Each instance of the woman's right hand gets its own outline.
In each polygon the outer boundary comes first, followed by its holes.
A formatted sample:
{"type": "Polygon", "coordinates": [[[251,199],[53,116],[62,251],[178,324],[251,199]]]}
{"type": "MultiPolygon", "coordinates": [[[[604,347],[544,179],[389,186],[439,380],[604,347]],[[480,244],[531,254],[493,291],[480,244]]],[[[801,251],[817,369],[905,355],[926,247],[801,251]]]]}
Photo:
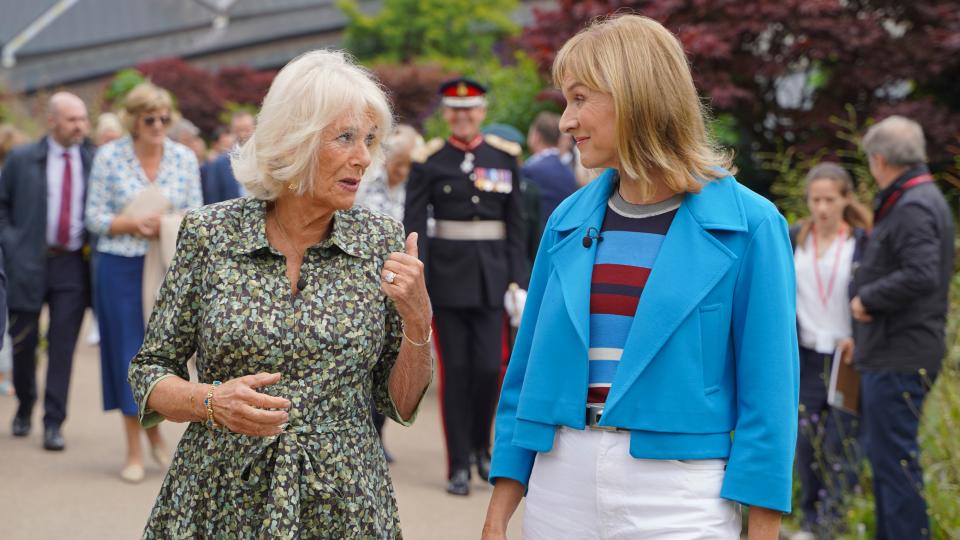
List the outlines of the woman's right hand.
{"type": "Polygon", "coordinates": [[[161,218],[161,214],[152,214],[135,218],[135,223],[137,234],[145,238],[154,239],[158,237],[159,233],[161,218]]]}
{"type": "Polygon", "coordinates": [[[265,437],[279,434],[288,420],[288,413],[284,410],[266,410],[270,409],[288,409],[291,404],[289,400],[257,392],[255,389],[277,384],[281,377],[280,373],[260,373],[227,380],[213,389],[213,404],[214,420],[231,431],[242,435],[265,437]]]}

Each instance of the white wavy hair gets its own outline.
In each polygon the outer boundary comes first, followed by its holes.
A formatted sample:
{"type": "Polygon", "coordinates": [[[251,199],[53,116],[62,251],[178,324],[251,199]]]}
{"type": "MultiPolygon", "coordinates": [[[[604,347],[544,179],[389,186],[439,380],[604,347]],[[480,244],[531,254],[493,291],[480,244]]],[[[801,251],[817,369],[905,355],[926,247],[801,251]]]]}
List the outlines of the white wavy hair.
{"type": "Polygon", "coordinates": [[[383,159],[382,138],[392,131],[393,120],[387,98],[382,88],[369,71],[359,65],[345,52],[332,50],[315,50],[301,55],[290,62],[278,73],[265,97],[257,119],[254,135],[230,158],[236,178],[254,198],[273,201],[286,187],[303,195],[313,189],[319,164],[323,157],[321,149],[321,132],[345,113],[361,116],[372,112],[376,126],[376,138],[370,150],[372,161],[367,171],[377,170],[383,159]]]}

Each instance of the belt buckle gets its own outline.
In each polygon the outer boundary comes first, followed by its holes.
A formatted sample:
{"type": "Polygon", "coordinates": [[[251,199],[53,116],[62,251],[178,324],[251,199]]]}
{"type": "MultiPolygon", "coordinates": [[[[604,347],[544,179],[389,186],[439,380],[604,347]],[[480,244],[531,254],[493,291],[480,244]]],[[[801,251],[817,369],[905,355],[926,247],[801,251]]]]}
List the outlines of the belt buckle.
{"type": "Polygon", "coordinates": [[[592,430],[614,432],[619,431],[619,428],[611,426],[602,426],[598,424],[602,417],[604,409],[603,407],[588,405],[586,409],[586,427],[592,430]]]}

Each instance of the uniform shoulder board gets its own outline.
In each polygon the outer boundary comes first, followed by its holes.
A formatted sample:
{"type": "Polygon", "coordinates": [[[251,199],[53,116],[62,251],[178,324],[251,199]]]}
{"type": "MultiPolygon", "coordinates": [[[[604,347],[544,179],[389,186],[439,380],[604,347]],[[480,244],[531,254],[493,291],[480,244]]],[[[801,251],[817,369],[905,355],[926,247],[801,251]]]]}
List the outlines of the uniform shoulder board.
{"type": "Polygon", "coordinates": [[[522,152],[522,147],[516,143],[502,138],[496,135],[488,134],[484,136],[485,142],[491,146],[508,154],[515,157],[520,156],[522,152]]]}
{"type": "Polygon", "coordinates": [[[412,161],[418,163],[424,163],[431,156],[440,150],[444,146],[445,142],[443,138],[434,138],[429,141],[412,152],[411,157],[412,161]]]}

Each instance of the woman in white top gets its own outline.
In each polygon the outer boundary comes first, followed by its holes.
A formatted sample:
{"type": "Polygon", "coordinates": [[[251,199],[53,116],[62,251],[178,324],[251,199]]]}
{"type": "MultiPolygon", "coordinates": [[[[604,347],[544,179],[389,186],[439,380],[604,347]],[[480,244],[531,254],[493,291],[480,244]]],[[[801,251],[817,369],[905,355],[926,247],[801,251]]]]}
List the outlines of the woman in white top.
{"type": "Polygon", "coordinates": [[[840,508],[844,497],[857,483],[857,427],[855,417],[827,405],[827,389],[832,359],[836,350],[842,351],[844,362],[851,363],[853,347],[848,287],[859,249],[872,222],[871,212],[855,200],[853,180],[838,163],[821,163],[811,169],[806,178],[806,194],[810,217],[801,221],[791,229],[797,282],[797,318],[800,349],[800,403],[797,458],[797,470],[801,485],[802,529],[821,538],[835,537],[842,522],[840,508]]]}
{"type": "MultiPolygon", "coordinates": [[[[169,212],[182,212],[202,205],[198,163],[193,151],[167,138],[167,129],[174,118],[173,101],[168,92],[150,83],[141,83],[125,97],[123,116],[129,135],[99,147],[92,167],[85,213],[87,228],[98,237],[95,282],[95,302],[101,338],[100,345],[104,410],[120,409],[123,414],[127,446],[126,464],[120,475],[126,481],[134,483],[144,479],[143,453],[140,440],[139,410],[128,381],[128,368],[144,339],[143,291],[144,259],[151,241],[159,238],[161,211],[132,215],[124,210],[132,201],[144,199],[140,192],[152,185],[167,199],[169,212]]],[[[169,453],[157,427],[146,430],[154,459],[163,466],[169,462],[169,453]]]]}

